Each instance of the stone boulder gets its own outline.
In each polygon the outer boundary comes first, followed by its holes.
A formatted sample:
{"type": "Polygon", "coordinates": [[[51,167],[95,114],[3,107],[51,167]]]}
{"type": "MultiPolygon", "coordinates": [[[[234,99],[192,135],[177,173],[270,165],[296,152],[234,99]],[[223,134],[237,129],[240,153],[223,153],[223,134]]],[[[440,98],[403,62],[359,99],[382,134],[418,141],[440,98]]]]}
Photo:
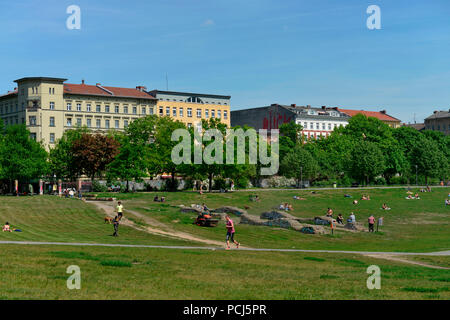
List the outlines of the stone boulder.
{"type": "Polygon", "coordinates": [[[210,211],[217,213],[224,213],[233,214],[239,216],[246,214],[247,214],[247,211],[239,208],[238,207],[228,206],[224,206],[213,210],[210,211]]]}

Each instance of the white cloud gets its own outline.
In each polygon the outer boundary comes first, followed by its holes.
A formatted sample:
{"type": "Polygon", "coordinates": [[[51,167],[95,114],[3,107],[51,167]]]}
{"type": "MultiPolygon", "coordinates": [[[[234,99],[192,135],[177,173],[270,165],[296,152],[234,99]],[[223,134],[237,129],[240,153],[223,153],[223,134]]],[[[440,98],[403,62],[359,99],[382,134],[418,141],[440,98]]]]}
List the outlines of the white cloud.
{"type": "Polygon", "coordinates": [[[215,22],[211,19],[207,19],[203,24],[203,26],[210,26],[215,24],[215,22]]]}

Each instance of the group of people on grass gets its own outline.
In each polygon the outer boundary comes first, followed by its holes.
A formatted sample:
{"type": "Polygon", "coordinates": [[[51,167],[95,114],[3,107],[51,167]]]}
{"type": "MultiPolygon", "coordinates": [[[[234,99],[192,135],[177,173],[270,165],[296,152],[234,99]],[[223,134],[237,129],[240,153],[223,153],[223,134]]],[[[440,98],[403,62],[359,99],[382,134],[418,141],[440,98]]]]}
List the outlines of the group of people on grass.
{"type": "Polygon", "coordinates": [[[413,199],[415,199],[420,200],[419,194],[417,193],[414,194],[414,196],[412,196],[413,193],[409,191],[407,192],[408,196],[404,198],[408,200],[413,199]]]}
{"type": "Polygon", "coordinates": [[[280,204],[279,209],[280,210],[291,211],[293,210],[293,206],[290,204],[286,202],[287,203],[284,203],[280,204]]]}
{"type": "Polygon", "coordinates": [[[165,202],[165,198],[164,196],[158,197],[158,195],[156,195],[153,200],[155,202],[165,202]]]}
{"type": "MultiPolygon", "coordinates": [[[[374,232],[375,217],[371,214],[369,218],[368,217],[369,232],[374,232]]],[[[347,219],[347,223],[353,225],[353,227],[356,223],[356,217],[354,213],[352,211],[347,219]]],[[[336,218],[336,222],[339,224],[344,225],[344,218],[342,214],[338,214],[336,218]]],[[[326,216],[330,218],[333,218],[333,211],[330,207],[327,210],[326,216]]],[[[383,219],[385,218],[381,217],[380,217],[378,221],[379,225],[382,225],[383,219]]],[[[385,206],[385,204],[382,205],[385,206]]]]}

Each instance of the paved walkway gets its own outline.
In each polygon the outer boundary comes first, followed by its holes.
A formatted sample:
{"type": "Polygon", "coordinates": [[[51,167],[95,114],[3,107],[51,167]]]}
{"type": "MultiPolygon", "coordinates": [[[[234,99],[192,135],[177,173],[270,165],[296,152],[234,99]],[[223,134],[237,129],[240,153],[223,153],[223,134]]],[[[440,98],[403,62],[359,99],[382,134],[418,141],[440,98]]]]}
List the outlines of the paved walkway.
{"type": "MultiPolygon", "coordinates": [[[[54,245],[77,246],[88,246],[111,247],[122,247],[145,248],[177,249],[189,249],[212,250],[225,250],[224,247],[189,246],[175,246],[153,245],[144,245],[122,244],[87,243],[67,242],[52,242],[30,241],[0,241],[0,244],[10,244],[33,245],[54,245]]],[[[445,251],[425,253],[411,252],[382,252],[360,251],[332,250],[318,250],[296,249],[259,248],[240,248],[235,250],[243,251],[282,252],[292,252],[315,253],[344,253],[351,254],[374,255],[397,255],[402,256],[408,255],[415,256],[450,256],[450,251],[445,251]]]]}

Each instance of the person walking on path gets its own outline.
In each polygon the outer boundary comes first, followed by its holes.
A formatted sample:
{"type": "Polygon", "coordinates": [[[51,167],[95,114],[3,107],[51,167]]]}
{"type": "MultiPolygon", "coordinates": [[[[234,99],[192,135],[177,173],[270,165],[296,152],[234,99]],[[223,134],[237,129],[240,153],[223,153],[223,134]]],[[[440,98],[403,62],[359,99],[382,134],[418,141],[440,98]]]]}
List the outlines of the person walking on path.
{"type": "Polygon", "coordinates": [[[122,218],[123,214],[123,204],[122,206],[121,201],[119,201],[117,207],[116,206],[117,214],[118,218],[119,216],[119,221],[122,218]]]}
{"type": "Polygon", "coordinates": [[[374,227],[375,219],[372,214],[368,219],[369,228],[369,232],[374,232],[374,227]]]}
{"type": "Polygon", "coordinates": [[[240,243],[235,240],[234,239],[235,230],[234,228],[234,224],[229,215],[226,215],[226,229],[227,227],[226,242],[227,246],[226,249],[229,250],[230,248],[230,239],[236,246],[236,248],[239,248],[240,243]]]}
{"type": "Polygon", "coordinates": [[[118,236],[118,231],[120,218],[117,216],[116,215],[113,221],[114,229],[114,231],[113,236],[116,237],[118,236]]]}

